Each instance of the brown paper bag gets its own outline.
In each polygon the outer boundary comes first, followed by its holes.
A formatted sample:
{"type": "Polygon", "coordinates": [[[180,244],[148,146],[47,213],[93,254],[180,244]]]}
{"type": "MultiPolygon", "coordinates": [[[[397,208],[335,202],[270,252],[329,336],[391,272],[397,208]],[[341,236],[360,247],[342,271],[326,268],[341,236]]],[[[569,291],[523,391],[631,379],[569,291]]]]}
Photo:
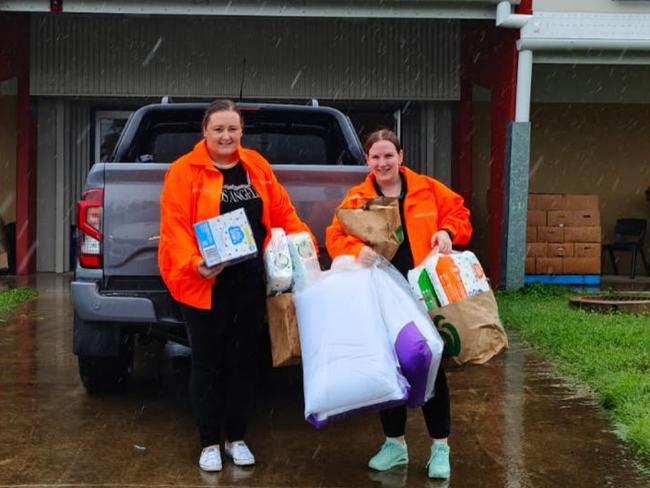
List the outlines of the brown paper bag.
{"type": "Polygon", "coordinates": [[[283,293],[278,295],[267,297],[267,312],[272,354],[272,362],[274,367],[299,364],[301,359],[301,355],[299,335],[295,308],[293,302],[291,293],[283,293]]]}
{"type": "Polygon", "coordinates": [[[446,364],[452,365],[471,364],[483,364],[508,346],[508,339],[504,328],[499,318],[497,304],[493,293],[491,290],[449,305],[435,309],[429,312],[445,343],[444,356],[447,360],[446,364]]]}
{"type": "Polygon", "coordinates": [[[389,260],[393,258],[404,238],[399,211],[398,200],[394,198],[380,197],[367,201],[361,208],[340,208],[336,210],[336,216],[345,232],[362,240],[378,253],[389,260]]]}

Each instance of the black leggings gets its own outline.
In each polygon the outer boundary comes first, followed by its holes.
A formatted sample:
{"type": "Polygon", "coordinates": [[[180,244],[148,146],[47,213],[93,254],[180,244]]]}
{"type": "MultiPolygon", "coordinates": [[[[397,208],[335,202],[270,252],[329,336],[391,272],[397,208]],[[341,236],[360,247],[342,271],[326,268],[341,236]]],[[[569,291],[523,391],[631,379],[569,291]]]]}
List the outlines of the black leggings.
{"type": "MultiPolygon", "coordinates": [[[[450,406],[449,391],[445,372],[441,364],[435,382],[435,395],[422,406],[422,410],[429,435],[435,439],[442,439],[448,437],[450,433],[450,406]]],[[[381,411],[380,416],[385,436],[388,437],[399,437],[404,435],[405,431],[407,416],[407,410],[406,406],[400,406],[381,411]]]]}
{"type": "Polygon", "coordinates": [[[226,437],[228,441],[240,440],[244,438],[250,406],[255,385],[260,346],[263,335],[265,308],[265,288],[262,276],[245,279],[227,268],[217,279],[212,291],[212,310],[203,310],[180,304],[192,350],[192,369],[189,389],[202,447],[220,443],[222,421],[225,420],[226,437]]]}

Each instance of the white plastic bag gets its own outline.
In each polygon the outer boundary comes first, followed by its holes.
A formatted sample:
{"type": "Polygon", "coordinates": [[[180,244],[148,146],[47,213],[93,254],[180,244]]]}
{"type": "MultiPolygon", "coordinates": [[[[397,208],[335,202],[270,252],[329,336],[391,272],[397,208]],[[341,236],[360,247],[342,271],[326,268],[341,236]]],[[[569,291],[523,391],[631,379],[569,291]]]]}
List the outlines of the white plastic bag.
{"type": "Polygon", "coordinates": [[[372,269],[334,270],[323,272],[320,279],[294,294],[294,301],[297,313],[302,354],[305,407],[305,417],[313,426],[322,427],[333,419],[348,416],[360,410],[380,409],[405,403],[409,389],[406,379],[399,373],[397,360],[385,329],[375,288],[372,284],[372,269]]]}
{"type": "Polygon", "coordinates": [[[422,405],[433,396],[436,377],[442,356],[444,343],[426,311],[414,296],[406,280],[388,261],[382,259],[378,267],[372,267],[373,283],[378,295],[383,321],[399,362],[402,373],[410,384],[410,391],[407,403],[408,407],[417,407],[422,405]]]}
{"type": "Polygon", "coordinates": [[[267,278],[267,295],[273,295],[291,289],[293,275],[292,264],[287,237],[282,228],[271,228],[271,238],[264,252],[264,261],[267,278]]]}
{"type": "Polygon", "coordinates": [[[287,235],[288,242],[293,268],[294,290],[299,290],[318,280],[322,272],[321,271],[317,253],[313,242],[308,232],[300,232],[287,235]]]}

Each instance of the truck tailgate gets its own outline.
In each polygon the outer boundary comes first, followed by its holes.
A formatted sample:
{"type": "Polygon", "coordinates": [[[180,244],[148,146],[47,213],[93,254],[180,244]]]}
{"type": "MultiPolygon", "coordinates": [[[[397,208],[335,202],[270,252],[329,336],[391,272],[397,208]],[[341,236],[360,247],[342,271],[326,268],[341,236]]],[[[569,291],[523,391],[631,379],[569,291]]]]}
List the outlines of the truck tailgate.
{"type": "MultiPolygon", "coordinates": [[[[164,174],[170,164],[144,163],[105,163],[104,213],[104,276],[158,276],[157,254],[160,215],[159,200],[164,174]]],[[[367,172],[366,166],[320,165],[273,165],[274,171],[289,193],[298,213],[316,235],[320,246],[324,248],[324,232],[332,217],[334,210],[349,188],[363,180],[367,172]]]]}

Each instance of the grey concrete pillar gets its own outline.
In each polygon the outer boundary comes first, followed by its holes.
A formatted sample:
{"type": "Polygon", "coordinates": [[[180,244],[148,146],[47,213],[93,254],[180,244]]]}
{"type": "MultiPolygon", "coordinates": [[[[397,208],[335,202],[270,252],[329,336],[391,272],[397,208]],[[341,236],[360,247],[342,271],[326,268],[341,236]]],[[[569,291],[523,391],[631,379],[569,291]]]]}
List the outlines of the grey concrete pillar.
{"type": "Polygon", "coordinates": [[[531,126],[530,122],[512,122],[508,125],[505,165],[505,204],[504,227],[505,233],[503,255],[503,273],[506,289],[522,288],[524,282],[526,242],[527,208],[529,174],[530,148],[530,140],[531,126]]]}

